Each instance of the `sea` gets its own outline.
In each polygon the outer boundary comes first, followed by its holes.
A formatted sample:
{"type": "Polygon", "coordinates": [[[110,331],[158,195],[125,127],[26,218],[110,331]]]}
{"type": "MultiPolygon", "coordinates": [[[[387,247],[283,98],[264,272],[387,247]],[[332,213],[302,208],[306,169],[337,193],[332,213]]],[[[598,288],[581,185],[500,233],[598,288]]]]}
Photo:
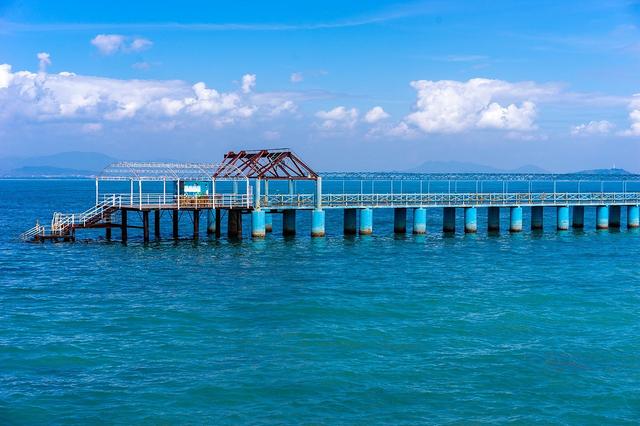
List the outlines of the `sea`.
{"type": "Polygon", "coordinates": [[[216,239],[203,232],[197,243],[187,238],[192,231],[188,215],[181,219],[182,240],[173,242],[169,217],[162,216],[162,239],[143,244],[141,230],[131,230],[129,244],[105,241],[103,232],[79,232],[76,243],[22,243],[17,237],[38,219],[46,224],[54,211],[83,211],[94,203],[94,180],[0,180],[0,425],[65,424],[330,424],[638,424],[640,420],[640,233],[623,226],[620,230],[596,231],[593,209],[586,209],[585,230],[556,231],[554,209],[545,209],[545,231],[529,232],[526,208],[524,233],[486,233],[486,212],[479,211],[479,233],[464,235],[459,217],[457,234],[442,235],[442,211],[429,209],[426,236],[394,235],[392,209],[375,210],[373,236],[343,236],[341,210],[327,211],[326,238],[310,238],[308,211],[297,215],[298,236],[283,238],[280,214],[273,217],[273,232],[261,241],[216,239]]]}

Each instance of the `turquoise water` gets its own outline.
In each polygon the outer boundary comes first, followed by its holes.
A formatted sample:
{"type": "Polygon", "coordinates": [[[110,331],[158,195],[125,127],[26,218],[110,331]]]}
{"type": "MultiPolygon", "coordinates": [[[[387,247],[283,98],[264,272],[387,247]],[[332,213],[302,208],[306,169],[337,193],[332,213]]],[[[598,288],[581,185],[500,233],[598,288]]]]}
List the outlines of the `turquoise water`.
{"type": "MultiPolygon", "coordinates": [[[[327,213],[327,238],[312,240],[308,235],[309,216],[299,214],[299,237],[283,240],[278,217],[274,219],[274,233],[263,241],[230,242],[225,239],[141,244],[139,234],[132,231],[131,243],[22,244],[13,239],[37,218],[48,219],[53,210],[83,210],[93,202],[92,181],[0,181],[0,424],[69,423],[361,424],[366,423],[570,423],[574,424],[637,423],[640,413],[640,233],[624,230],[595,232],[593,212],[587,211],[585,232],[555,232],[552,211],[546,218],[545,233],[491,236],[482,231],[487,216],[481,211],[478,235],[445,237],[439,233],[441,214],[430,210],[427,237],[393,237],[391,211],[375,211],[373,237],[342,237],[341,211],[327,213]]],[[[186,216],[182,230],[189,232],[186,216]]]]}

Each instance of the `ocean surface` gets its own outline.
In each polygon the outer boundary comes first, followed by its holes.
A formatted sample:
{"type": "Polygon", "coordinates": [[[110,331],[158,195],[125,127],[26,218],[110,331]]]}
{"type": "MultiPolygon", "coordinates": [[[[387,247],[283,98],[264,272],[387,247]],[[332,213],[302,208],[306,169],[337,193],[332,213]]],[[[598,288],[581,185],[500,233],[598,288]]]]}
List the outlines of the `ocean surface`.
{"type": "MultiPolygon", "coordinates": [[[[544,233],[487,235],[485,211],[480,211],[478,235],[457,234],[447,237],[441,234],[441,211],[429,210],[427,236],[393,236],[392,210],[375,210],[373,237],[343,237],[341,210],[327,212],[327,238],[310,239],[308,214],[298,214],[298,237],[283,239],[280,218],[274,217],[274,232],[263,241],[212,239],[203,234],[199,242],[169,240],[169,217],[163,217],[164,240],[143,245],[139,230],[131,230],[129,245],[104,242],[102,233],[79,232],[76,244],[30,244],[18,242],[18,235],[38,219],[49,221],[53,211],[81,211],[93,205],[94,181],[0,179],[0,425],[15,424],[415,424],[490,423],[637,424],[640,419],[640,232],[595,230],[594,212],[587,208],[584,232],[556,232],[553,209],[547,209],[544,233]]],[[[183,217],[182,232],[190,234],[189,218],[183,217]]]]}

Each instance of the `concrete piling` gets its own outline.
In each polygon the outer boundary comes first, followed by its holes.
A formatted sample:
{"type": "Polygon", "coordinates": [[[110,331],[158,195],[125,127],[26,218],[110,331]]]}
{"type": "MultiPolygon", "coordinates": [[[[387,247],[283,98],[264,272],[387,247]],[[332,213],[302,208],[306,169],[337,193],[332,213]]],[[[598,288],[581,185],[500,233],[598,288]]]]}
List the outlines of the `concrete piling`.
{"type": "Polygon", "coordinates": [[[584,206],[573,206],[573,210],[572,227],[576,229],[583,229],[584,227],[584,206]]]}
{"type": "Polygon", "coordinates": [[[523,211],[522,207],[518,206],[511,206],[510,209],[510,229],[509,227],[510,232],[521,232],[523,229],[523,211]]]}
{"type": "Polygon", "coordinates": [[[283,211],[283,236],[292,236],[296,234],[296,210],[288,209],[283,211]]]}
{"type": "Polygon", "coordinates": [[[456,214],[455,207],[443,207],[443,232],[448,233],[455,233],[456,214]]]}
{"type": "Polygon", "coordinates": [[[570,221],[569,216],[569,206],[557,206],[557,230],[568,230],[570,221]]]}
{"type": "Polygon", "coordinates": [[[394,208],[394,233],[398,234],[402,234],[406,233],[406,228],[407,208],[394,208]]]}
{"type": "Polygon", "coordinates": [[[596,206],[596,229],[603,230],[608,229],[609,225],[609,206],[596,206]]]}
{"type": "Polygon", "coordinates": [[[477,209],[474,207],[464,207],[464,227],[465,233],[477,233],[477,209]]]}
{"type": "Polygon", "coordinates": [[[251,234],[253,238],[264,238],[266,235],[265,223],[265,219],[266,213],[262,210],[255,210],[251,212],[252,226],[252,230],[251,234]]]}
{"type": "Polygon", "coordinates": [[[154,236],[156,240],[160,239],[161,230],[161,226],[160,219],[161,213],[159,209],[158,209],[154,211],[154,236]]]}
{"type": "Polygon", "coordinates": [[[542,230],[544,226],[543,222],[544,220],[544,206],[531,206],[531,230],[542,230]]]}
{"type": "Polygon", "coordinates": [[[500,230],[500,207],[488,207],[488,232],[496,232],[500,230]]]}
{"type": "Polygon", "coordinates": [[[373,214],[371,208],[361,208],[360,211],[360,224],[359,231],[360,235],[368,235],[372,234],[373,230],[373,214]]]}
{"type": "Polygon", "coordinates": [[[312,212],[312,216],[311,237],[325,237],[325,211],[321,209],[314,209],[312,212]]]}
{"type": "Polygon", "coordinates": [[[344,209],[343,223],[344,235],[355,235],[357,232],[357,209],[344,209]]]}
{"type": "Polygon", "coordinates": [[[221,234],[221,210],[216,208],[215,213],[215,236],[216,238],[220,238],[221,234]]]}
{"type": "Polygon", "coordinates": [[[127,213],[128,213],[126,209],[122,209],[121,212],[121,237],[122,243],[127,243],[128,237],[128,217],[127,213]]]}
{"type": "Polygon", "coordinates": [[[419,208],[415,208],[413,212],[413,234],[426,234],[426,209],[421,207],[419,208]]]}
{"type": "Polygon", "coordinates": [[[609,227],[615,229],[619,229],[621,225],[621,206],[617,205],[611,205],[610,208],[609,223],[609,227]]]}
{"type": "Polygon", "coordinates": [[[638,228],[640,227],[640,206],[636,205],[627,206],[627,226],[629,229],[638,228]]]}

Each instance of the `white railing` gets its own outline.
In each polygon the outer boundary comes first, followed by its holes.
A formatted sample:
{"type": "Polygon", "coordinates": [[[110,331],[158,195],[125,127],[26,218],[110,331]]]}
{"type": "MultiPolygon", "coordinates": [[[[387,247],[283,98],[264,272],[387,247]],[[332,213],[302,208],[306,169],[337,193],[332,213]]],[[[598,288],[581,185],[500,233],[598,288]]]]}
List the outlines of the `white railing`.
{"type": "Polygon", "coordinates": [[[253,196],[251,192],[249,194],[223,193],[212,195],[204,195],[196,196],[156,193],[130,194],[102,194],[100,200],[104,201],[109,200],[113,197],[117,197],[119,201],[119,207],[138,208],[138,209],[149,208],[196,208],[200,209],[213,208],[251,208],[253,205],[253,196]]]}
{"type": "MultiPolygon", "coordinates": [[[[372,194],[323,194],[321,199],[323,208],[368,207],[431,207],[502,206],[529,205],[534,206],[583,205],[617,205],[636,204],[640,203],[640,192],[629,192],[559,193],[555,193],[428,193],[372,194]]],[[[315,196],[311,194],[278,194],[261,196],[261,203],[263,207],[276,208],[313,208],[315,204],[315,196]]]]}

